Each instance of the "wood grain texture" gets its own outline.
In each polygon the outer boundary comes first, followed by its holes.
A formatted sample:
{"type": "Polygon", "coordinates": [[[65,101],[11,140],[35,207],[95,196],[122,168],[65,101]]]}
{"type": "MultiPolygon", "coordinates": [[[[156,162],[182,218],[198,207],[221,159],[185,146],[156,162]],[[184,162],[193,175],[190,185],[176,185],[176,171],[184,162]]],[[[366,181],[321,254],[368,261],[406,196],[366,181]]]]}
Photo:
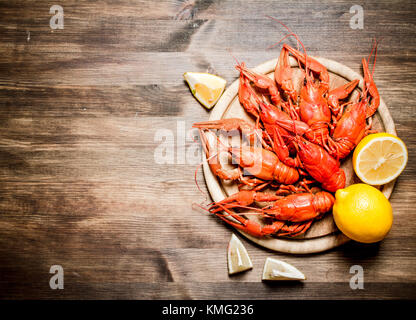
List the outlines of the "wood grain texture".
{"type": "MultiPolygon", "coordinates": [[[[64,8],[64,30],[52,30],[49,26],[50,1],[0,1],[0,298],[45,298],[206,299],[212,298],[321,299],[416,298],[416,264],[415,163],[416,149],[414,87],[416,76],[416,4],[411,1],[365,1],[364,8],[364,30],[352,30],[349,25],[351,1],[196,1],[185,3],[181,1],[58,1],[64,8]],[[188,130],[193,122],[207,119],[209,114],[192,96],[182,78],[184,71],[209,71],[223,76],[230,84],[237,76],[232,55],[252,66],[277,57],[280,48],[266,49],[284,35],[284,29],[266,17],[265,13],[279,18],[296,31],[311,54],[339,61],[360,73],[360,58],[368,55],[374,37],[381,38],[374,78],[395,122],[397,133],[409,147],[409,163],[397,182],[391,201],[394,211],[394,225],[387,238],[379,244],[363,245],[352,242],[323,254],[292,256],[265,250],[243,239],[254,266],[252,271],[228,278],[226,264],[226,247],[233,229],[192,205],[204,201],[193,180],[196,166],[184,163],[155,164],[154,153],[160,142],[154,140],[158,129],[172,129],[176,143],[178,122],[188,130]],[[269,255],[293,264],[305,273],[309,280],[296,284],[267,284],[260,281],[263,263],[269,255]],[[49,267],[56,264],[62,265],[65,272],[65,290],[49,289],[49,267]],[[356,264],[362,265],[365,273],[365,290],[351,290],[349,268],[356,264]]],[[[197,179],[203,191],[207,192],[200,170],[197,179]]],[[[194,145],[190,138],[178,150],[185,150],[194,145]]]]}

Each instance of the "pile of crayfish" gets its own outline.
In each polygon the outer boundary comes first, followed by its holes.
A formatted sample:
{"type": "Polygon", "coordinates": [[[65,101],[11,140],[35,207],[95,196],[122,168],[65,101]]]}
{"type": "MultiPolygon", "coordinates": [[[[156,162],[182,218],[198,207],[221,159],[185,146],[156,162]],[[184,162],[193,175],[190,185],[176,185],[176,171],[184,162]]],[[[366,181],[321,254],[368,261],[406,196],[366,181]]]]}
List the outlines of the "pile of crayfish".
{"type": "Polygon", "coordinates": [[[379,93],[373,80],[373,73],[369,69],[370,57],[362,59],[364,78],[362,89],[356,101],[346,101],[359,83],[358,79],[336,88],[331,89],[329,85],[329,73],[325,66],[307,54],[303,47],[303,52],[284,43],[274,71],[274,79],[262,74],[257,73],[238,62],[236,68],[240,73],[238,94],[239,102],[255,122],[250,122],[237,118],[232,118],[194,123],[193,127],[199,129],[201,141],[211,170],[219,179],[237,181],[240,191],[220,201],[209,204],[208,210],[229,224],[252,235],[259,237],[270,235],[279,236],[297,236],[308,230],[313,222],[331,210],[335,201],[333,193],[337,190],[345,187],[346,177],[339,161],[349,155],[362,138],[371,132],[372,118],[380,103],[379,93]],[[300,91],[295,89],[293,71],[289,59],[290,55],[296,59],[303,79],[300,91]],[[231,146],[220,140],[219,134],[236,132],[244,139],[238,146],[231,146]],[[248,219],[242,209],[247,209],[264,217],[264,224],[248,219]],[[225,154],[234,165],[232,169],[228,168],[221,163],[220,156],[225,154]]]}

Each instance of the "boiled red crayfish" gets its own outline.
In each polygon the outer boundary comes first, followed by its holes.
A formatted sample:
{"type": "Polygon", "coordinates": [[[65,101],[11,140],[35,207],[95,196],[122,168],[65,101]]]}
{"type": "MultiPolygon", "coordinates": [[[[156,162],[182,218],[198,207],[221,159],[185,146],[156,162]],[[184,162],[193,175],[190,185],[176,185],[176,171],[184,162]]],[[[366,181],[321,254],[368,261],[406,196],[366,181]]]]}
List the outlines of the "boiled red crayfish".
{"type": "Polygon", "coordinates": [[[275,153],[260,146],[255,146],[249,145],[237,147],[225,147],[220,143],[214,146],[210,142],[205,130],[210,129],[227,129],[227,131],[236,130],[242,131],[248,138],[249,141],[254,142],[256,135],[256,129],[245,121],[241,119],[225,119],[216,121],[209,121],[196,123],[192,126],[199,129],[203,147],[208,159],[208,163],[213,173],[220,178],[226,180],[239,180],[243,183],[254,181],[243,177],[242,168],[256,178],[258,183],[273,180],[285,184],[293,184],[299,180],[299,174],[296,169],[286,165],[279,160],[275,153]],[[222,165],[219,157],[221,152],[225,152],[232,156],[233,162],[238,166],[234,169],[225,169],[222,165]]]}
{"type": "Polygon", "coordinates": [[[331,210],[335,200],[333,196],[328,192],[308,193],[298,193],[283,197],[261,192],[243,190],[219,202],[212,204],[209,210],[231,225],[254,236],[263,236],[272,234],[279,235],[288,235],[295,236],[305,232],[310,226],[313,220],[321,216],[325,213],[331,210]],[[238,208],[253,209],[250,205],[256,201],[261,202],[272,202],[272,205],[257,210],[265,217],[271,218],[275,221],[270,224],[263,226],[257,222],[246,218],[232,210],[238,208]],[[221,212],[223,211],[238,221],[231,221],[221,212]],[[291,224],[286,224],[287,220],[291,224]]]}

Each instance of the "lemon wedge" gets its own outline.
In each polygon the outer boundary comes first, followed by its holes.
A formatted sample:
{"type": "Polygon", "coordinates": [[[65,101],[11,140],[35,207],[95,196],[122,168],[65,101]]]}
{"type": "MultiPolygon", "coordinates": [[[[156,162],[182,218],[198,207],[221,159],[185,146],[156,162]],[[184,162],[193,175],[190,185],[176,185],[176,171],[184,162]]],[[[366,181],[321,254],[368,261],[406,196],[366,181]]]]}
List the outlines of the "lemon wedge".
{"type": "Polygon", "coordinates": [[[253,265],[249,256],[246,249],[240,240],[233,234],[230,240],[227,251],[228,265],[228,271],[229,275],[239,273],[248,270],[252,269],[253,265]]]}
{"type": "Polygon", "coordinates": [[[266,261],[263,270],[262,280],[304,280],[306,279],[305,275],[293,266],[285,262],[270,257],[266,259],[266,261]]]}
{"type": "Polygon", "coordinates": [[[364,182],[371,185],[382,185],[390,182],[399,176],[406,166],[408,158],[408,154],[406,146],[403,141],[396,136],[386,133],[379,133],[375,134],[371,134],[364,138],[357,146],[353,155],[353,164],[354,170],[358,177],[364,182]]]}
{"type": "Polygon", "coordinates": [[[211,109],[216,103],[222,94],[225,88],[226,84],[226,80],[218,76],[211,74],[207,73],[191,72],[187,72],[183,75],[185,80],[188,84],[194,96],[202,105],[208,109],[211,109]]]}

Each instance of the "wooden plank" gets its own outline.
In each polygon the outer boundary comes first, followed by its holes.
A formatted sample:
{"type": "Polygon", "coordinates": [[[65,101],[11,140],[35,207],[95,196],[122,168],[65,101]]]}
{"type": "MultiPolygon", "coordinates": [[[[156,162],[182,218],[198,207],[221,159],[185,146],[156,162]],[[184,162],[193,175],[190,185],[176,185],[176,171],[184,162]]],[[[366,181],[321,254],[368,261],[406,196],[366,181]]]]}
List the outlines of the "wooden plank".
{"type": "MultiPolygon", "coordinates": [[[[154,140],[158,129],[171,129],[177,142],[177,127],[184,124],[187,131],[195,121],[207,119],[209,114],[190,94],[181,76],[186,71],[205,71],[217,73],[231,83],[237,76],[233,55],[253,66],[277,56],[280,48],[265,49],[281,38],[285,32],[283,27],[264,17],[269,14],[282,20],[297,32],[311,54],[319,55],[341,62],[361,73],[360,59],[368,55],[374,37],[381,38],[374,77],[396,123],[398,135],[408,144],[410,160],[416,156],[416,143],[413,95],[416,72],[415,29],[415,3],[411,1],[369,1],[364,4],[365,26],[364,30],[351,30],[349,24],[351,3],[344,1],[200,1],[188,6],[181,1],[64,1],[65,29],[52,31],[49,26],[49,1],[0,2],[0,298],[78,298],[195,299],[200,298],[283,299],[369,299],[414,298],[416,245],[414,206],[416,164],[411,160],[398,181],[391,199],[395,218],[393,228],[387,238],[378,245],[350,244],[323,254],[304,257],[275,254],[243,240],[253,261],[254,270],[229,279],[226,272],[225,249],[233,230],[193,204],[206,200],[193,183],[196,165],[187,163],[155,164],[154,153],[160,142],[154,140]],[[306,273],[309,280],[298,284],[266,284],[260,282],[261,268],[267,256],[273,256],[293,264],[306,273]],[[49,290],[49,267],[60,263],[65,269],[65,290],[49,290]],[[363,265],[365,274],[365,290],[351,290],[348,283],[351,276],[348,269],[355,264],[363,265]]],[[[201,170],[197,180],[202,190],[207,193],[201,170]]],[[[194,143],[188,138],[180,151],[190,148],[194,143]]]]}

